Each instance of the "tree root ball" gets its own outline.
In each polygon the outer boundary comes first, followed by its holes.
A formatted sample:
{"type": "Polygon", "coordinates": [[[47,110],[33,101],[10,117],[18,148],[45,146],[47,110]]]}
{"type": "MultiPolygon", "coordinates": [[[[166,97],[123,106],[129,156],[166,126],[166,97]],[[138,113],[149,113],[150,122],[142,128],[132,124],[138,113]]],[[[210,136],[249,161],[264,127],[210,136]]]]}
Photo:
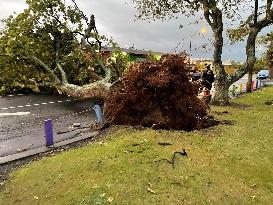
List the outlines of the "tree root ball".
{"type": "Polygon", "coordinates": [[[104,111],[106,119],[110,124],[129,125],[137,125],[167,129],[187,130],[200,129],[204,127],[204,118],[207,114],[207,105],[196,97],[196,86],[189,81],[189,72],[187,60],[188,56],[185,54],[163,55],[160,61],[146,61],[134,64],[129,67],[128,72],[124,78],[113,85],[105,102],[104,111]]]}

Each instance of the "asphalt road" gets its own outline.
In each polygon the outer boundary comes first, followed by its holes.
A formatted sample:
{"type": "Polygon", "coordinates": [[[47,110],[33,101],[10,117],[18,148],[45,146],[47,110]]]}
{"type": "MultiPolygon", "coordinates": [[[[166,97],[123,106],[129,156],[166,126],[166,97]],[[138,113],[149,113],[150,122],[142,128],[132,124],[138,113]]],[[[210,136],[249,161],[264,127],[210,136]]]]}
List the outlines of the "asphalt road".
{"type": "Polygon", "coordinates": [[[57,134],[57,132],[71,130],[72,123],[81,123],[81,127],[86,127],[95,121],[95,114],[92,108],[95,105],[90,101],[81,101],[71,98],[59,96],[33,95],[16,95],[10,96],[0,97],[0,157],[15,153],[19,151],[25,150],[38,147],[45,145],[44,130],[44,121],[47,119],[51,119],[55,121],[53,122],[54,138],[55,142],[73,137],[82,130],[78,130],[63,134],[57,134]]]}

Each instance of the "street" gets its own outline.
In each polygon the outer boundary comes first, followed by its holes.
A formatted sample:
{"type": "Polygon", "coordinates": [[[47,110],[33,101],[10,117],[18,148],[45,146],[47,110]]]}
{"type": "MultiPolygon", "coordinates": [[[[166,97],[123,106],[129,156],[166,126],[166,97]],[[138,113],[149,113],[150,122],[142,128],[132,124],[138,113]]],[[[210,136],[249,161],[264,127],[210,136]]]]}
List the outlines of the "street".
{"type": "MultiPolygon", "coordinates": [[[[81,123],[81,127],[86,127],[95,121],[95,114],[93,108],[94,104],[90,101],[80,101],[75,99],[62,96],[31,95],[21,95],[16,94],[11,96],[0,97],[0,157],[45,145],[44,130],[44,121],[47,119],[53,119],[54,141],[56,142],[73,137],[83,129],[80,129],[70,132],[62,134],[58,134],[61,130],[62,132],[70,130],[73,123],[81,123]]],[[[243,84],[243,91],[246,90],[247,75],[246,75],[234,84],[237,88],[235,93],[239,93],[240,84],[243,84]]],[[[253,76],[253,79],[256,83],[256,76],[253,76]]],[[[212,96],[214,90],[212,88],[212,96]]]]}
{"type": "Polygon", "coordinates": [[[19,94],[2,97],[0,97],[0,157],[45,145],[44,130],[44,120],[49,119],[53,120],[54,141],[55,142],[70,138],[84,129],[80,129],[70,132],[62,134],[56,134],[61,131],[68,131],[71,127],[73,123],[81,123],[81,127],[86,127],[95,121],[95,114],[92,108],[95,105],[89,101],[81,101],[71,98],[60,96],[32,95],[17,95],[19,94]]]}

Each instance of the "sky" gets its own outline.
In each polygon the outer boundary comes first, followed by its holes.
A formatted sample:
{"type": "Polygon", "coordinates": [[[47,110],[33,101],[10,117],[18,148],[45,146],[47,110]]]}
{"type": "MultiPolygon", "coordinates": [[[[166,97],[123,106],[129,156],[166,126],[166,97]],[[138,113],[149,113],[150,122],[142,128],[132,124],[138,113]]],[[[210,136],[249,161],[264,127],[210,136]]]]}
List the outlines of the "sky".
{"type": "MultiPolygon", "coordinates": [[[[197,24],[190,23],[197,19],[193,17],[189,18],[181,15],[176,19],[163,22],[159,20],[155,22],[144,21],[135,19],[135,10],[130,0],[77,0],[79,8],[88,16],[94,14],[96,18],[96,22],[99,33],[113,38],[120,46],[125,48],[132,47],[142,50],[150,50],[158,52],[167,52],[165,53],[185,51],[189,53],[194,57],[199,58],[212,58],[213,50],[212,43],[212,33],[208,25],[204,22],[197,24]],[[190,53],[190,43],[193,46],[190,53]],[[183,25],[182,29],[179,25],[183,25]]],[[[245,42],[236,43],[235,45],[230,45],[230,41],[225,36],[223,54],[223,60],[245,61],[245,42]]],[[[12,14],[22,12],[26,5],[24,0],[0,0],[0,19],[6,18],[12,14]]],[[[259,56],[266,48],[259,46],[257,48],[257,56],[259,56]]],[[[71,1],[66,0],[68,4],[71,1]]]]}

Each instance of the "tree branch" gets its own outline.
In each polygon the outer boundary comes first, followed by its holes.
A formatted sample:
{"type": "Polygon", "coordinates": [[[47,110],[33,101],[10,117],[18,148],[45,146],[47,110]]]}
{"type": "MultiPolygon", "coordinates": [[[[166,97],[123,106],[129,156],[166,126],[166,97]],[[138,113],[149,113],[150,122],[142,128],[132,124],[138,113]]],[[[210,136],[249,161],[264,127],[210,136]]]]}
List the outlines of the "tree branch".
{"type": "MultiPolygon", "coordinates": [[[[86,29],[84,34],[82,36],[81,42],[84,47],[88,47],[88,43],[90,47],[90,51],[92,56],[96,62],[105,73],[105,77],[104,80],[108,83],[111,78],[111,70],[104,65],[99,59],[95,50],[94,49],[94,44],[92,44],[89,40],[90,34],[92,31],[93,30],[95,31],[95,35],[98,35],[98,31],[97,31],[95,23],[95,19],[94,15],[91,15],[89,25],[88,23],[88,28],[86,29]]],[[[101,47],[101,41],[95,36],[96,41],[99,45],[100,49],[101,47]]]]}
{"type": "Polygon", "coordinates": [[[61,84],[61,82],[57,76],[57,75],[54,74],[53,70],[48,67],[43,61],[38,58],[34,56],[32,56],[31,59],[35,62],[43,67],[49,74],[53,79],[54,83],[59,84],[61,84]]]}
{"type": "Polygon", "coordinates": [[[203,4],[204,8],[204,16],[206,20],[210,26],[212,28],[213,28],[213,24],[210,18],[211,14],[209,11],[209,8],[204,5],[203,4]]]}
{"type": "Polygon", "coordinates": [[[254,25],[258,24],[257,23],[258,17],[258,4],[259,4],[258,0],[255,0],[255,4],[254,15],[254,25]]]}
{"type": "Polygon", "coordinates": [[[266,17],[267,19],[269,15],[270,17],[270,13],[272,13],[271,7],[272,5],[272,0],[267,0],[266,11],[266,17]]]}
{"type": "Polygon", "coordinates": [[[59,71],[61,75],[62,83],[67,84],[68,82],[65,71],[63,69],[61,65],[59,59],[60,45],[60,41],[61,40],[57,39],[56,48],[56,57],[55,62],[56,60],[56,66],[59,71]]]}
{"type": "Polygon", "coordinates": [[[72,0],[72,2],[73,2],[76,9],[80,12],[81,16],[85,21],[88,26],[88,19],[84,13],[80,10],[76,2],[74,1],[76,0],[72,0]]]}

